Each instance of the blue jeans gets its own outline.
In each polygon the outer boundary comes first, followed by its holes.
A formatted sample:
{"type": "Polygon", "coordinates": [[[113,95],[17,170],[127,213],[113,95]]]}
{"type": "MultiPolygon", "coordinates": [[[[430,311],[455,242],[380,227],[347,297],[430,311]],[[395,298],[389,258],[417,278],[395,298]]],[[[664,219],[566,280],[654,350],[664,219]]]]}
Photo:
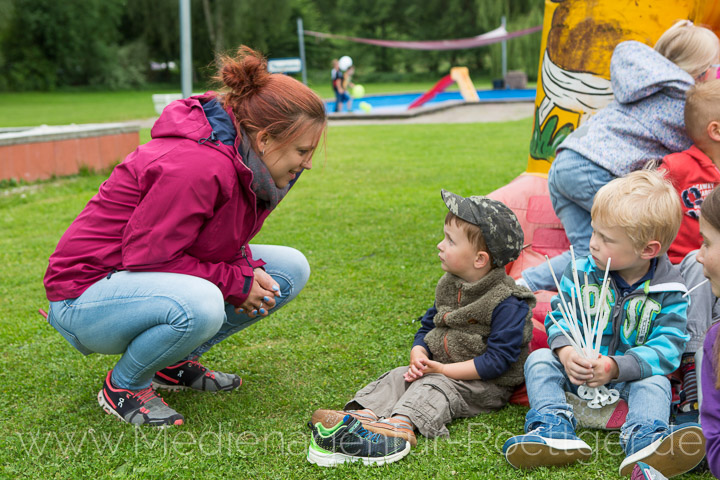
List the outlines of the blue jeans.
{"type": "MultiPolygon", "coordinates": [[[[634,381],[608,384],[607,388],[615,388],[628,403],[629,409],[626,420],[621,429],[620,443],[627,456],[643,448],[657,438],[657,434],[667,430],[670,411],[671,393],[669,380],[660,374],[634,381]]],[[[525,364],[525,372],[527,392],[531,408],[544,415],[561,415],[574,423],[572,406],[567,403],[565,395],[566,390],[577,394],[577,387],[569,381],[563,365],[550,349],[543,348],[535,351],[529,356],[525,364]]]]}
{"type": "MultiPolygon", "coordinates": [[[[548,187],[554,211],[562,223],[563,227],[577,258],[589,255],[589,243],[592,233],[590,214],[594,197],[598,190],[616,177],[609,171],[597,165],[581,155],[571,150],[561,150],[551,165],[548,177],[548,187]]],[[[545,290],[557,290],[548,265],[545,262],[522,272],[522,276],[532,291],[545,290]]],[[[566,266],[571,259],[570,252],[568,251],[549,259],[559,281],[566,266]]]]}
{"type": "MultiPolygon", "coordinates": [[[[83,353],[122,354],[112,373],[113,383],[119,388],[138,390],[149,386],[155,372],[186,358],[198,357],[222,340],[260,320],[261,316],[250,318],[246,313],[236,314],[234,306],[225,303],[219,288],[209,281],[190,275],[160,272],[138,272],[120,271],[100,280],[91,286],[79,297],[51,303],[48,320],[73,346],[83,353]]],[[[301,252],[286,246],[252,245],[254,258],[261,258],[267,263],[263,268],[277,281],[282,297],[276,297],[276,305],[268,312],[271,314],[295,298],[309,278],[310,270],[307,260],[301,252]]]]}

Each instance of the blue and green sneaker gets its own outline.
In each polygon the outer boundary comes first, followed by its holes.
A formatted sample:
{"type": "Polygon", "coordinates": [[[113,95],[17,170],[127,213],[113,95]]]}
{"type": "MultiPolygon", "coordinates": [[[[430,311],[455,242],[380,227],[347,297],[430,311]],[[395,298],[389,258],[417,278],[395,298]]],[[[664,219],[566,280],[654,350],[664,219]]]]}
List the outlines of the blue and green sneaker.
{"type": "Polygon", "coordinates": [[[307,423],[313,433],[308,451],[307,459],[311,463],[326,467],[334,466],[342,463],[362,461],[366,465],[381,465],[394,462],[406,456],[410,450],[410,444],[402,438],[390,437],[377,433],[370,432],[364,428],[361,422],[347,414],[343,420],[330,428],[326,428],[319,422],[315,424],[307,423]]]}

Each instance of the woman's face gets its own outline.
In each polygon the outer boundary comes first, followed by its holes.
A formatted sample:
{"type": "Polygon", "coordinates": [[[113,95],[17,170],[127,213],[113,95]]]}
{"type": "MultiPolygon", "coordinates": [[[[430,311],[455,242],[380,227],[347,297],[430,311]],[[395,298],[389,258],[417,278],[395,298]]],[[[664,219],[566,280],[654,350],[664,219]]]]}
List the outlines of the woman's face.
{"type": "Polygon", "coordinates": [[[281,189],[284,188],[303,170],[312,168],[312,156],[317,145],[319,135],[315,129],[308,129],[308,131],[300,135],[294,140],[285,146],[278,148],[273,148],[276,140],[268,136],[259,142],[260,151],[266,150],[267,152],[261,157],[269,171],[277,187],[281,189]]]}
{"type": "MultiPolygon", "coordinates": [[[[715,296],[720,296],[720,232],[711,225],[701,216],[699,221],[700,229],[700,233],[703,240],[701,247],[697,255],[697,261],[703,265],[703,274],[710,280],[712,291],[715,296]]],[[[689,288],[695,287],[690,285],[689,288]]]]}

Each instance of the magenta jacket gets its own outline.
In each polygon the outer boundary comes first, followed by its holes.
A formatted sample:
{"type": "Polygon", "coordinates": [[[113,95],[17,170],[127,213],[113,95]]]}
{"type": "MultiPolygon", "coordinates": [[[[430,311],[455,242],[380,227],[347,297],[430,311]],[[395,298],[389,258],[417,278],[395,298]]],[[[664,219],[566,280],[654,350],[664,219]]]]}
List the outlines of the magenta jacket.
{"type": "Polygon", "coordinates": [[[180,273],[204,278],[218,286],[227,302],[239,307],[245,300],[252,285],[254,268],[265,264],[253,259],[248,243],[258,232],[271,210],[258,209],[255,195],[251,189],[252,172],[245,165],[238,151],[239,141],[231,117],[218,106],[221,130],[225,130],[225,140],[217,139],[218,120],[211,126],[200,100],[209,98],[201,96],[177,101],[168,106],[152,128],[152,141],[140,146],[119,165],[66,231],[50,258],[44,282],[48,299],[54,301],[76,298],[94,283],[118,270],[180,273]]]}

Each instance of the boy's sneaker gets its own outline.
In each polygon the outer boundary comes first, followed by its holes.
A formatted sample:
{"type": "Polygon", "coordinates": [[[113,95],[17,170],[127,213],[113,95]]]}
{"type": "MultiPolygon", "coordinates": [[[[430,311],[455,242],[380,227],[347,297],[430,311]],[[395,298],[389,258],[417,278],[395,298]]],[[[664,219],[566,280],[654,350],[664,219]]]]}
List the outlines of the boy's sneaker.
{"type": "Polygon", "coordinates": [[[312,413],[311,422],[312,424],[321,423],[326,428],[331,428],[343,421],[344,417],[348,415],[360,421],[364,427],[369,423],[379,420],[379,418],[371,409],[353,410],[344,411],[321,409],[319,409],[312,413]]]}
{"type": "Polygon", "coordinates": [[[117,388],[112,385],[111,378],[112,370],[107,376],[102,390],[98,393],[98,402],[107,414],[111,414],[128,423],[138,425],[166,426],[183,424],[183,416],[171,408],[149,387],[139,391],[134,391],[117,388]]]}
{"type": "Polygon", "coordinates": [[[417,446],[417,440],[412,423],[396,417],[390,417],[377,420],[363,425],[369,431],[382,434],[389,437],[395,437],[402,438],[409,442],[411,446],[417,446]]]}
{"type": "Polygon", "coordinates": [[[503,452],[508,462],[516,468],[533,468],[541,466],[557,466],[570,464],[577,461],[589,459],[592,454],[592,448],[577,436],[570,421],[559,415],[543,415],[533,409],[528,412],[525,427],[526,434],[513,437],[507,440],[503,446],[503,452]]]}
{"type": "Polygon", "coordinates": [[[657,435],[656,439],[646,446],[627,456],[620,465],[620,475],[629,475],[637,462],[642,462],[651,466],[668,478],[690,471],[701,462],[705,455],[705,439],[699,424],[686,423],[681,425],[670,425],[668,430],[657,435]]]}
{"type": "Polygon", "coordinates": [[[312,432],[311,442],[308,451],[307,458],[309,462],[326,467],[333,466],[344,463],[360,461],[366,465],[381,465],[394,462],[406,456],[410,450],[410,444],[403,439],[370,432],[363,427],[360,421],[347,414],[341,422],[329,429],[323,426],[322,423],[307,423],[312,432]]]}
{"type": "Polygon", "coordinates": [[[185,360],[165,368],[157,372],[152,381],[152,388],[173,391],[188,389],[213,392],[234,390],[242,384],[241,378],[234,374],[229,374],[221,372],[209,370],[197,361],[189,360],[185,360]]]}
{"type": "Polygon", "coordinates": [[[417,439],[412,424],[396,417],[386,418],[379,418],[371,409],[353,410],[343,411],[318,409],[314,412],[311,419],[312,424],[320,423],[326,428],[330,428],[342,421],[345,415],[349,415],[354,418],[360,421],[365,429],[375,433],[379,433],[389,437],[395,437],[402,438],[408,441],[412,447],[417,445],[417,439]]]}
{"type": "Polygon", "coordinates": [[[625,422],[629,408],[627,402],[621,399],[614,403],[595,409],[588,406],[587,401],[570,392],[565,392],[567,403],[573,407],[573,413],[578,426],[586,428],[609,430],[619,430],[625,422]]]}
{"type": "Polygon", "coordinates": [[[630,476],[631,480],[666,480],[667,478],[655,469],[651,467],[643,462],[637,462],[634,467],[630,476]]]}

